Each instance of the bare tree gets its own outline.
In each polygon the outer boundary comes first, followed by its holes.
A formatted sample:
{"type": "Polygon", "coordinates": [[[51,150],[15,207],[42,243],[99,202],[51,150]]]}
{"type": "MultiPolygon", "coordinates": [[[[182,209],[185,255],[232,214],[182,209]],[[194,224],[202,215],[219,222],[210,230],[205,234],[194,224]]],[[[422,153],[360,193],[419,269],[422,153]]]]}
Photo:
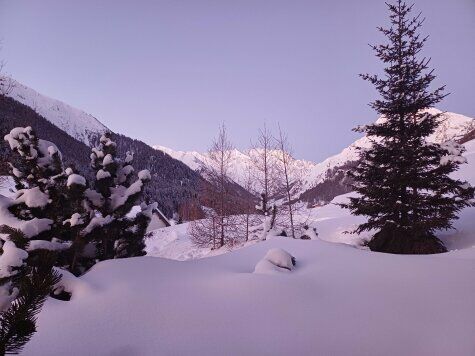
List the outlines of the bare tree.
{"type": "Polygon", "coordinates": [[[229,191],[231,180],[229,174],[232,161],[232,153],[233,147],[228,138],[225,126],[221,125],[218,135],[214,141],[208,153],[208,159],[203,165],[202,170],[209,184],[203,193],[208,204],[211,208],[206,214],[205,219],[193,221],[190,225],[190,233],[195,244],[199,246],[207,246],[215,248],[219,248],[225,245],[233,245],[237,237],[237,216],[233,215],[238,207],[229,191]]]}
{"type": "Polygon", "coordinates": [[[300,220],[297,220],[297,213],[301,210],[302,206],[299,202],[299,192],[301,191],[302,181],[301,172],[297,166],[297,162],[293,156],[291,147],[289,143],[287,135],[285,133],[284,134],[279,124],[279,134],[275,139],[277,143],[278,152],[278,171],[281,178],[280,180],[284,203],[281,209],[286,211],[286,218],[284,218],[284,224],[290,231],[290,236],[297,239],[296,232],[301,229],[301,224],[300,220]]]}
{"type": "MultiPolygon", "coordinates": [[[[249,198],[243,200],[241,209],[242,213],[242,228],[245,239],[246,242],[253,238],[252,234],[256,231],[256,226],[260,224],[260,219],[256,219],[257,215],[256,204],[256,200],[249,198]]],[[[247,191],[251,193],[255,193],[254,188],[254,177],[251,164],[249,162],[246,166],[245,178],[243,186],[247,191]]]]}
{"type": "Polygon", "coordinates": [[[267,128],[265,124],[262,130],[260,128],[257,140],[252,146],[250,153],[251,160],[253,168],[256,185],[260,191],[261,201],[259,209],[265,217],[263,238],[265,239],[266,233],[274,227],[277,213],[277,207],[271,201],[276,198],[278,190],[278,177],[276,167],[277,160],[275,148],[275,141],[271,133],[267,128]]]}

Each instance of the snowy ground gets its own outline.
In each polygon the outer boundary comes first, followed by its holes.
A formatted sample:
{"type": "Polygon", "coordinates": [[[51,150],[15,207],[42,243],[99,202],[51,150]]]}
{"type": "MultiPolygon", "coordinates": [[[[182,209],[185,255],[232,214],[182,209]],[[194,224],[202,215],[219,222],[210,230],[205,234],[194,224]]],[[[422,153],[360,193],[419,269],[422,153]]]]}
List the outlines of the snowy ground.
{"type": "MultiPolygon", "coordinates": [[[[200,248],[193,245],[188,234],[189,223],[185,223],[166,228],[162,228],[151,232],[151,236],[146,241],[146,250],[148,256],[159,257],[182,261],[206,257],[215,256],[230,252],[230,248],[224,247],[220,249],[214,250],[210,248],[200,248]]],[[[234,250],[257,243],[256,240],[233,247],[234,250]]]]}
{"type": "Polygon", "coordinates": [[[268,241],[220,256],[183,262],[150,257],[102,262],[77,281],[73,301],[65,302],[49,299],[39,318],[39,331],[25,349],[24,355],[304,355],[473,355],[475,351],[475,299],[475,253],[466,259],[450,254],[442,256],[401,256],[372,253],[346,245],[317,241],[299,241],[286,238],[273,238],[268,241]],[[297,258],[297,265],[294,271],[277,275],[253,274],[254,267],[271,247],[281,247],[297,258]]]}

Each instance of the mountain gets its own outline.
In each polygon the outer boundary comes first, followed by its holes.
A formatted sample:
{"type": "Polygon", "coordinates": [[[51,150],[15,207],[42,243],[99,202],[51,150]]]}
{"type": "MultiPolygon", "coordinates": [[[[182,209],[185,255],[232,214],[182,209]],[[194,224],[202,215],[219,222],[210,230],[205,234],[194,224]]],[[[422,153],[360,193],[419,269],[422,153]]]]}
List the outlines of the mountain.
{"type": "MultiPolygon", "coordinates": [[[[236,149],[233,149],[231,153],[231,162],[229,172],[230,177],[233,181],[242,186],[246,186],[246,182],[248,174],[250,168],[253,175],[252,168],[252,157],[258,153],[258,149],[253,149],[244,152],[236,149]]],[[[195,171],[200,171],[201,166],[211,164],[208,153],[202,153],[194,151],[176,151],[170,148],[158,145],[153,145],[154,148],[168,154],[172,157],[183,162],[195,171]]],[[[295,173],[304,175],[312,169],[316,164],[312,162],[304,160],[296,160],[295,163],[297,168],[295,173]]],[[[280,151],[276,150],[272,150],[270,154],[277,158],[280,154],[280,151]]],[[[251,188],[255,191],[258,191],[258,187],[254,184],[251,188]]]]}
{"type": "MultiPolygon", "coordinates": [[[[371,144],[368,137],[362,137],[354,142],[338,154],[330,157],[321,162],[317,163],[304,160],[296,160],[297,171],[304,181],[301,192],[301,199],[312,204],[325,203],[330,201],[336,196],[349,191],[345,171],[353,166],[358,158],[358,147],[367,147],[371,144]]],[[[444,112],[441,117],[441,123],[438,128],[429,139],[434,142],[441,142],[449,140],[463,141],[464,137],[468,135],[475,130],[475,119],[466,116],[450,112],[444,112]]],[[[247,168],[251,163],[251,157],[254,153],[253,150],[245,152],[233,149],[232,156],[232,163],[230,171],[231,179],[244,186],[247,168]]],[[[153,147],[164,152],[188,165],[192,170],[198,170],[202,164],[209,162],[208,154],[194,151],[176,151],[170,148],[157,145],[153,147]]],[[[439,109],[431,108],[430,113],[442,113],[439,109]]],[[[272,153],[278,155],[278,150],[272,153]]]]}
{"type": "MultiPolygon", "coordinates": [[[[4,91],[5,95],[30,108],[39,115],[75,139],[86,144],[86,145],[91,146],[93,138],[109,129],[93,116],[60,101],[41,94],[30,88],[10,78],[9,81],[10,89],[4,91]]],[[[0,86],[5,85],[5,81],[0,81],[0,86]]]]}

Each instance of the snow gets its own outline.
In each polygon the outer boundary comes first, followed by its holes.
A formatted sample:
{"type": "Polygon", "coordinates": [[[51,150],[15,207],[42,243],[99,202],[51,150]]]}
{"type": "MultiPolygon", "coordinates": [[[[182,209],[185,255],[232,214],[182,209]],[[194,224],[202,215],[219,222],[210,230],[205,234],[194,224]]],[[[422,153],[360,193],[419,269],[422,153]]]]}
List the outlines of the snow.
{"type": "Polygon", "coordinates": [[[82,220],[81,214],[77,213],[74,213],[71,217],[71,218],[64,221],[63,224],[64,225],[69,223],[71,227],[74,226],[80,225],[84,223],[83,218],[82,220]]]}
{"type": "MultiPolygon", "coordinates": [[[[231,150],[231,161],[229,171],[229,175],[232,180],[242,186],[246,186],[248,178],[248,167],[252,167],[252,157],[258,153],[258,150],[253,149],[243,152],[236,149],[231,150]]],[[[199,171],[204,165],[207,166],[214,164],[210,158],[208,153],[201,153],[194,151],[175,151],[172,149],[159,145],[155,145],[154,148],[168,154],[173,158],[181,161],[195,171],[199,171]]],[[[310,170],[315,164],[315,163],[303,160],[296,160],[297,174],[304,174],[310,170]]],[[[277,159],[281,155],[281,151],[277,150],[272,150],[271,155],[277,159]]],[[[252,187],[255,191],[259,188],[256,183],[252,182],[253,186],[252,187]]],[[[251,174],[257,174],[256,172],[251,174]]]]}
{"type": "Polygon", "coordinates": [[[3,252],[0,256],[0,278],[4,278],[13,276],[19,272],[14,269],[14,267],[23,267],[24,261],[28,256],[28,253],[22,249],[17,248],[12,241],[5,241],[2,247],[3,252]]]}
{"type": "Polygon", "coordinates": [[[158,355],[234,355],[238,354],[255,355],[269,354],[277,355],[470,355],[473,351],[475,300],[474,260],[455,256],[400,256],[372,253],[340,244],[327,243],[319,240],[304,241],[285,238],[272,238],[267,241],[220,256],[184,262],[148,257],[113,260],[100,263],[70,287],[73,292],[72,300],[68,302],[49,299],[39,317],[38,331],[24,350],[23,355],[158,355]],[[298,262],[293,272],[272,275],[252,273],[255,265],[270,248],[281,248],[295,256],[298,262]]]}
{"type": "Polygon", "coordinates": [[[133,161],[133,157],[134,157],[133,153],[129,152],[127,152],[125,160],[125,163],[131,163],[133,161]]]}
{"type": "Polygon", "coordinates": [[[39,187],[35,187],[28,189],[22,189],[17,191],[15,200],[14,204],[19,204],[24,203],[27,207],[32,208],[44,208],[50,201],[49,196],[41,191],[39,187]]]}
{"type": "Polygon", "coordinates": [[[273,264],[281,268],[283,268],[288,270],[292,270],[295,263],[294,261],[294,257],[286,251],[278,248],[273,248],[267,252],[264,258],[273,264]]]}
{"type": "Polygon", "coordinates": [[[104,203],[104,197],[98,192],[94,190],[90,189],[86,189],[85,194],[86,198],[96,207],[102,207],[104,203]]]}
{"type": "Polygon", "coordinates": [[[126,181],[128,176],[134,172],[134,168],[130,165],[126,165],[121,168],[117,175],[118,177],[118,182],[121,183],[125,182],[126,181]]]}
{"type": "Polygon", "coordinates": [[[82,231],[84,235],[86,235],[92,232],[95,228],[100,227],[101,227],[110,223],[113,221],[113,217],[109,216],[104,217],[100,216],[97,216],[93,218],[92,218],[88,225],[85,227],[83,231],[82,231]]]}
{"type": "Polygon", "coordinates": [[[142,181],[149,181],[151,179],[151,175],[149,170],[142,170],[138,172],[138,178],[142,181]]]}
{"type": "Polygon", "coordinates": [[[65,169],[65,174],[68,176],[74,173],[73,169],[69,167],[65,169]]]}
{"type": "Polygon", "coordinates": [[[13,200],[7,197],[0,195],[0,225],[4,224],[9,226],[20,230],[28,237],[35,236],[42,232],[50,229],[53,222],[52,220],[44,218],[42,219],[35,218],[30,220],[20,220],[11,214],[8,208],[13,205],[13,200]]]}
{"type": "Polygon", "coordinates": [[[86,184],[86,179],[82,176],[78,174],[71,174],[68,176],[67,183],[67,187],[69,187],[74,184],[77,185],[85,186],[86,184]]]}
{"type": "Polygon", "coordinates": [[[111,177],[111,174],[109,172],[102,169],[101,169],[97,171],[96,175],[96,179],[98,180],[105,179],[111,177]]]}
{"type": "Polygon", "coordinates": [[[280,248],[271,248],[266,254],[263,259],[262,259],[257,263],[253,273],[271,274],[291,271],[294,267],[295,261],[294,257],[286,251],[280,248]]]}
{"type": "Polygon", "coordinates": [[[104,158],[102,163],[104,167],[105,166],[112,164],[114,162],[113,158],[111,154],[107,154],[104,158]]]}
{"type": "Polygon", "coordinates": [[[14,80],[14,86],[12,91],[6,95],[31,108],[47,120],[76,139],[90,146],[92,145],[91,138],[95,135],[108,131],[108,129],[93,116],[60,101],[53,99],[41,94],[30,88],[14,80]]]}
{"type": "Polygon", "coordinates": [[[20,146],[19,142],[19,138],[26,138],[25,133],[25,131],[30,130],[31,130],[31,127],[24,128],[20,127],[16,127],[11,130],[9,134],[4,135],[4,140],[9,143],[10,148],[12,151],[16,149],[20,146]]]}
{"type": "Polygon", "coordinates": [[[52,241],[40,240],[31,240],[28,245],[27,250],[30,251],[41,249],[53,251],[56,251],[68,249],[71,245],[71,242],[63,242],[57,239],[52,241]]]}
{"type": "Polygon", "coordinates": [[[448,141],[441,144],[441,147],[447,151],[447,154],[442,157],[441,156],[440,163],[442,165],[446,165],[450,163],[454,163],[459,164],[467,163],[467,161],[466,157],[462,156],[463,150],[462,145],[460,145],[453,141],[448,141]]]}
{"type": "Polygon", "coordinates": [[[138,193],[142,190],[143,182],[141,178],[133,183],[127,188],[121,185],[115,187],[111,187],[111,194],[110,198],[111,202],[111,208],[114,210],[120,207],[125,204],[130,197],[138,193]]]}
{"type": "Polygon", "coordinates": [[[80,279],[75,277],[73,274],[66,270],[54,266],[54,269],[61,277],[60,281],[55,285],[53,289],[55,294],[59,294],[65,291],[71,293],[74,291],[72,298],[76,299],[81,297],[82,294],[88,293],[91,289],[90,285],[84,282],[80,279]]]}
{"type": "MultiPolygon", "coordinates": [[[[214,250],[210,248],[201,248],[194,246],[190,239],[189,230],[189,223],[184,223],[165,228],[161,228],[151,232],[149,237],[145,240],[146,246],[146,251],[148,256],[159,257],[181,261],[196,259],[224,254],[230,252],[229,248],[225,247],[214,250]]],[[[234,246],[233,245],[233,250],[238,249],[255,244],[259,241],[256,240],[251,240],[246,243],[234,246]]]]}

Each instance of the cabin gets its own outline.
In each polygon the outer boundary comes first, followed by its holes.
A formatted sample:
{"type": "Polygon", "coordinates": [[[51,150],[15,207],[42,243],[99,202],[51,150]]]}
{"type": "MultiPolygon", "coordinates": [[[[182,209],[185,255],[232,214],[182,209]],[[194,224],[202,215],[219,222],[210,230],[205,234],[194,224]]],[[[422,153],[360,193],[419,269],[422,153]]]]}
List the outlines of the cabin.
{"type": "Polygon", "coordinates": [[[171,226],[171,225],[169,221],[163,213],[157,208],[152,211],[152,218],[147,229],[147,233],[148,232],[158,229],[171,226]]]}
{"type": "MultiPolygon", "coordinates": [[[[149,232],[158,229],[171,226],[170,222],[162,212],[157,208],[155,208],[152,212],[152,217],[146,232],[149,232]]],[[[134,206],[130,212],[126,215],[130,218],[134,217],[137,213],[141,211],[141,210],[140,206],[134,206]]]]}

